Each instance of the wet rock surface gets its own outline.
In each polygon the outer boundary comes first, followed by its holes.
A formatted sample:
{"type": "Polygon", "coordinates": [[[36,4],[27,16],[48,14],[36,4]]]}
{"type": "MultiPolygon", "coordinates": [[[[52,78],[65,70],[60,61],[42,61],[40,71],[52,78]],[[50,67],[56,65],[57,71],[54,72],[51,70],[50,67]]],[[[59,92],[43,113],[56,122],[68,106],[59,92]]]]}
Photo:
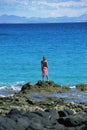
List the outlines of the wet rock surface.
{"type": "Polygon", "coordinates": [[[54,109],[47,109],[43,111],[41,110],[29,112],[18,111],[17,109],[12,109],[6,116],[0,115],[0,130],[87,130],[87,113],[73,114],[73,111],[69,110],[58,111],[54,109]]]}
{"type": "Polygon", "coordinates": [[[21,93],[31,93],[32,91],[45,92],[54,92],[58,93],[61,92],[59,93],[67,91],[70,89],[68,86],[64,86],[62,88],[62,86],[57,84],[52,81],[44,81],[46,82],[42,81],[38,81],[36,84],[30,83],[32,82],[27,83],[22,86],[21,93]]]}
{"type": "Polygon", "coordinates": [[[76,88],[82,91],[86,91],[85,90],[87,91],[87,84],[78,84],[77,83],[76,88]]]}
{"type": "Polygon", "coordinates": [[[87,130],[87,103],[73,103],[75,102],[66,103],[64,98],[48,97],[45,100],[37,102],[38,101],[34,100],[28,96],[25,95],[32,93],[33,92],[42,92],[40,93],[47,92],[56,92],[61,93],[65,91],[69,91],[68,86],[64,86],[66,87],[62,89],[60,85],[55,84],[54,82],[50,81],[44,82],[40,81],[36,84],[30,83],[30,82],[24,85],[19,93],[17,93],[13,96],[9,97],[0,97],[0,130],[87,130]]]}

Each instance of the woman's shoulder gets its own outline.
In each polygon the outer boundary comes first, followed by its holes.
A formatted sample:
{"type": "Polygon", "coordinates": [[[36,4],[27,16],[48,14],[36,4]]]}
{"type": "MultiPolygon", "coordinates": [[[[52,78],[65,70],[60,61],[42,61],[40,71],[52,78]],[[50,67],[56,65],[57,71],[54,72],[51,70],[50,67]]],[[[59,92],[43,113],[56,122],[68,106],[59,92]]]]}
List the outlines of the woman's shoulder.
{"type": "Polygon", "coordinates": [[[47,63],[47,60],[42,60],[41,63],[47,63]]]}
{"type": "Polygon", "coordinates": [[[47,62],[47,60],[44,61],[47,62]]]}

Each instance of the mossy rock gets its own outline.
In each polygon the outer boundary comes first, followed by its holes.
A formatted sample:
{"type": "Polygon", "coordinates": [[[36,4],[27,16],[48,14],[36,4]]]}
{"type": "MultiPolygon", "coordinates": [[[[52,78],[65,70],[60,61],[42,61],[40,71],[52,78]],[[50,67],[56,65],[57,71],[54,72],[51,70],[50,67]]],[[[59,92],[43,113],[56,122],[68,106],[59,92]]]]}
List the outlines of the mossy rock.
{"type": "Polygon", "coordinates": [[[76,88],[82,91],[87,91],[87,84],[78,84],[77,83],[76,88]]]}
{"type": "Polygon", "coordinates": [[[52,81],[40,81],[42,80],[38,81],[36,84],[30,83],[30,82],[23,85],[21,91],[23,93],[28,93],[36,91],[40,92],[44,92],[42,91],[47,92],[57,92],[61,89],[61,85],[59,85],[55,83],[52,81]]]}
{"type": "Polygon", "coordinates": [[[55,83],[52,81],[40,81],[42,80],[38,81],[35,85],[39,86],[40,88],[40,86],[43,87],[60,87],[61,89],[61,85],[59,85],[55,83]]]}
{"type": "Polygon", "coordinates": [[[63,86],[62,89],[63,92],[69,91],[70,90],[70,86],[63,86]]]}
{"type": "Polygon", "coordinates": [[[30,90],[31,90],[34,85],[33,83],[29,82],[25,84],[24,84],[21,89],[21,92],[26,92],[30,90]]]}

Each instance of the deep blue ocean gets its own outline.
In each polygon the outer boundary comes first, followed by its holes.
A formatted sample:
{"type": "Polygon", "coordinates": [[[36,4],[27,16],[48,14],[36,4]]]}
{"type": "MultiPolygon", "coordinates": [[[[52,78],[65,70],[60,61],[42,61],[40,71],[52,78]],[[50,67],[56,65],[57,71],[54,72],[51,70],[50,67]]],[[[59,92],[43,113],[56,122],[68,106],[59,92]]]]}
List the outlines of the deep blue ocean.
{"type": "Polygon", "coordinates": [[[45,24],[0,24],[0,86],[1,88],[6,87],[6,88],[10,86],[12,87],[20,86],[25,83],[27,82],[31,82],[36,83],[37,81],[42,79],[41,70],[41,66],[40,62],[41,62],[43,56],[45,55],[48,61],[49,71],[49,80],[52,80],[57,83],[63,85],[68,85],[73,86],[79,83],[87,83],[87,23],[53,23],[47,24],[43,23],[45,24]]]}

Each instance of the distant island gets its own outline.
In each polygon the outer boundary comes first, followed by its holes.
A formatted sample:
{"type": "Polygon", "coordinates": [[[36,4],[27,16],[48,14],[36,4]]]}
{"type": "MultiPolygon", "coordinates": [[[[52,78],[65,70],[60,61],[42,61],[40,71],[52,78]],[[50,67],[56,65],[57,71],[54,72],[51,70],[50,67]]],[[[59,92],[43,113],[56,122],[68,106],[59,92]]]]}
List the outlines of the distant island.
{"type": "Polygon", "coordinates": [[[22,17],[14,15],[8,15],[4,14],[6,15],[1,15],[0,18],[0,23],[58,23],[73,22],[87,22],[87,13],[86,15],[82,15],[78,17],[66,17],[68,16],[60,17],[54,17],[56,18],[52,17],[45,18],[33,17],[28,18],[26,17],[22,17]]]}

